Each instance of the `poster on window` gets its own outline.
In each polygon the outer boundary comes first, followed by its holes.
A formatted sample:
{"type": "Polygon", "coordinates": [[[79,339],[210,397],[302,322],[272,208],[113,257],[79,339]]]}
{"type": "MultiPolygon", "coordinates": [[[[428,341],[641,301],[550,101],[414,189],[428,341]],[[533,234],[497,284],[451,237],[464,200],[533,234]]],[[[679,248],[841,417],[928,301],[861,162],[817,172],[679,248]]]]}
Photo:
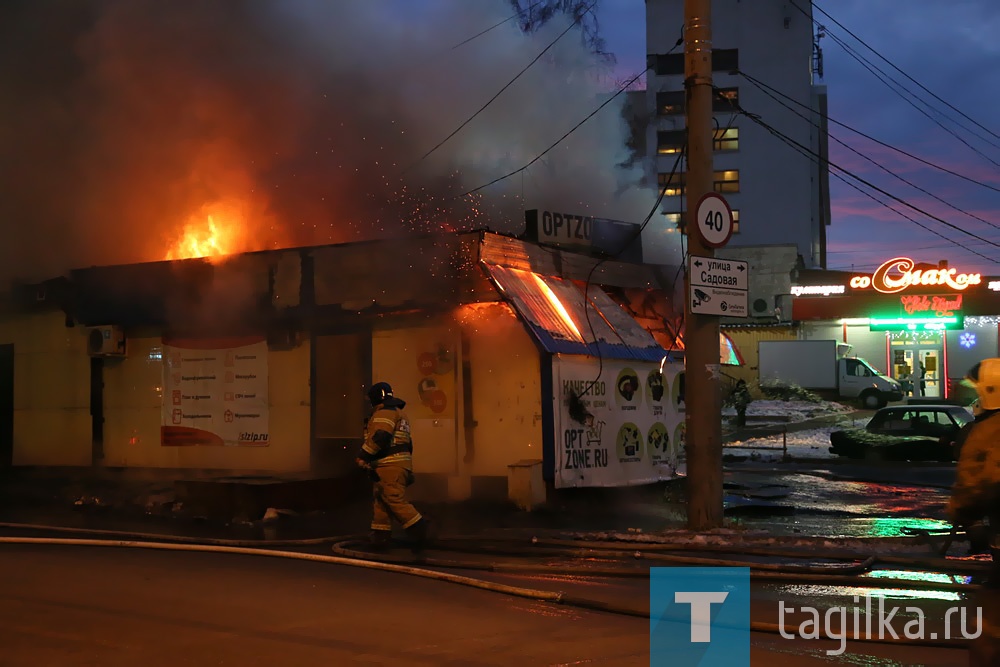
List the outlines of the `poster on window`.
{"type": "Polygon", "coordinates": [[[268,350],[266,340],[260,337],[233,339],[164,339],[162,348],[163,372],[163,401],[161,427],[161,445],[166,446],[269,446],[268,415],[268,350]]]}
{"type": "Polygon", "coordinates": [[[663,364],[638,361],[599,360],[587,357],[556,357],[553,361],[553,377],[555,384],[555,488],[580,487],[616,487],[651,483],[683,476],[686,470],[684,458],[685,424],[684,364],[663,364]]]}

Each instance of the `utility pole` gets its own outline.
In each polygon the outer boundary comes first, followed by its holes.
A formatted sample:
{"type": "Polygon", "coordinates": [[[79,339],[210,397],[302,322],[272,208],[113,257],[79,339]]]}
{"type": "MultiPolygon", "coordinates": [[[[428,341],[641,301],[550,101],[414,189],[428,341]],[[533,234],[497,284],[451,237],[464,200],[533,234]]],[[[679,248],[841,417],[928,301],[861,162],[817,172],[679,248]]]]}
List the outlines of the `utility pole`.
{"type": "MultiPolygon", "coordinates": [[[[723,522],[720,362],[720,328],[717,316],[692,313],[691,275],[689,270],[686,283],[684,332],[685,358],[686,448],[688,495],[688,523],[691,530],[706,530],[721,527],[723,522]]],[[[714,258],[714,249],[705,243],[696,213],[702,196],[713,191],[713,114],[711,0],[684,0],[685,87],[686,92],[687,140],[686,198],[688,254],[714,258]]]]}

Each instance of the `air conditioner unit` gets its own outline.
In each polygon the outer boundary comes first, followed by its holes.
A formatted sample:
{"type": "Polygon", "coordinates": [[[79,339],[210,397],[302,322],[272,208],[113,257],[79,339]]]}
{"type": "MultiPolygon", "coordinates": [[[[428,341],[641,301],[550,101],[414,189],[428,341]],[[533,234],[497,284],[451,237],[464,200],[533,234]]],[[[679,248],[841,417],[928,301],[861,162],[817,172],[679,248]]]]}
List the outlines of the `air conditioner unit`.
{"type": "Polygon", "coordinates": [[[111,325],[91,327],[88,340],[88,353],[92,356],[125,356],[126,350],[126,344],[124,332],[120,327],[111,325]]]}

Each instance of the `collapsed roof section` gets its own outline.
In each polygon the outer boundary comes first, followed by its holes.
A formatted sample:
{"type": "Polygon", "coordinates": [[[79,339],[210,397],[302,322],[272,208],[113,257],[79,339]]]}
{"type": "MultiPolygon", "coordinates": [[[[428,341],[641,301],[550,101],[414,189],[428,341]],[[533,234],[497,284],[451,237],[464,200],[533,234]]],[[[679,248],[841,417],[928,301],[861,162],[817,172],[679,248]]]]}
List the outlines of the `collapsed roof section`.
{"type": "Polygon", "coordinates": [[[544,276],[525,270],[486,264],[486,269],[501,291],[510,301],[544,350],[550,353],[599,356],[606,358],[660,361],[666,353],[649,332],[642,327],[597,285],[579,285],[575,282],[552,276],[544,276]]]}

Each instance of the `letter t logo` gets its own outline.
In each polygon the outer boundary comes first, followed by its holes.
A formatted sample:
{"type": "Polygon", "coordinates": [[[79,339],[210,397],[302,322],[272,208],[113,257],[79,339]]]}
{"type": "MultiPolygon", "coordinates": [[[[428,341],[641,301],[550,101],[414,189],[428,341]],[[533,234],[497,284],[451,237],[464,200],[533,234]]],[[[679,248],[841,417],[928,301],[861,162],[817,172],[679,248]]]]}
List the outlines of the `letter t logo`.
{"type": "Polygon", "coordinates": [[[726,600],[729,594],[728,592],[675,592],[674,598],[676,603],[687,604],[691,605],[691,643],[707,643],[711,641],[711,607],[713,603],[720,604],[726,600]]]}

